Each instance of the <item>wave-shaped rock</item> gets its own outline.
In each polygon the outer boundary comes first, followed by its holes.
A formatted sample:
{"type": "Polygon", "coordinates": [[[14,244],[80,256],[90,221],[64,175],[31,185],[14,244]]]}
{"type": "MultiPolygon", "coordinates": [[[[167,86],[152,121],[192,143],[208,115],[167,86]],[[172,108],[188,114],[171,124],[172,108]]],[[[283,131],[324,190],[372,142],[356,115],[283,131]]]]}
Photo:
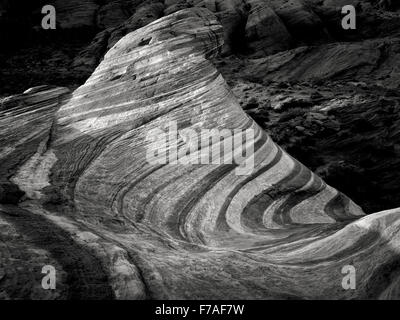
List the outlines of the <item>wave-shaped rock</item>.
{"type": "MultiPolygon", "coordinates": [[[[30,116],[44,122],[43,134],[48,136],[45,144],[29,143],[33,148],[25,158],[9,165],[10,178],[31,200],[18,205],[0,206],[1,234],[22,234],[27,240],[13,244],[26,253],[30,247],[42,249],[28,256],[26,264],[37,267],[49,254],[63,273],[61,297],[118,298],[218,298],[222,299],[303,298],[355,299],[360,298],[398,298],[398,275],[399,209],[364,217],[361,209],[347,197],[330,186],[279,147],[241,108],[226,82],[210,60],[222,50],[225,33],[216,18],[206,9],[181,10],[127,35],[115,44],[85,84],[69,95],[47,106],[60,106],[59,111],[42,114],[39,106],[30,103],[29,110],[16,108],[0,117],[3,124],[15,119],[15,127],[27,124],[31,129],[30,116]],[[255,165],[244,175],[237,174],[239,163],[226,163],[218,157],[210,164],[183,164],[178,160],[220,147],[220,141],[203,144],[196,149],[185,150],[182,139],[163,144],[165,154],[178,154],[175,163],[151,163],[147,156],[153,146],[148,133],[165,131],[170,123],[176,123],[177,129],[195,132],[210,129],[233,131],[253,130],[255,141],[235,144],[232,153],[237,154],[252,147],[255,153],[250,157],[255,165]],[[345,290],[342,285],[344,266],[355,266],[357,290],[345,290]],[[47,183],[36,183],[38,177],[47,183]],[[67,249],[67,256],[59,253],[67,249]],[[92,274],[85,273],[90,266],[92,274]]],[[[60,91],[42,92],[41,101],[57,97],[60,91]]],[[[8,125],[2,132],[2,141],[11,136],[15,129],[8,125]]],[[[5,286],[3,296],[17,295],[13,288],[5,286]]],[[[22,139],[16,139],[9,148],[14,148],[22,139]]],[[[43,141],[43,136],[37,132],[38,141],[43,141]]],[[[38,285],[28,277],[28,284],[38,285]]],[[[14,277],[20,276],[7,269],[14,277]]]]}

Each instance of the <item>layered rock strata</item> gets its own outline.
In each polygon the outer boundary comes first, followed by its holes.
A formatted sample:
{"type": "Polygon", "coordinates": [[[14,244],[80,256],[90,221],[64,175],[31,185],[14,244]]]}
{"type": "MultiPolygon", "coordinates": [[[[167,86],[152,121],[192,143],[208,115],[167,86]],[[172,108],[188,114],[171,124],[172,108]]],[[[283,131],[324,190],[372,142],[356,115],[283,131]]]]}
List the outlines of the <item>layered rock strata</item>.
{"type": "Polygon", "coordinates": [[[1,287],[2,297],[33,295],[38,298],[83,298],[268,299],[333,299],[398,298],[398,281],[399,209],[365,216],[358,206],[282,150],[242,109],[226,82],[210,60],[222,50],[225,33],[216,18],[206,10],[197,8],[174,13],[122,38],[107,54],[86,83],[71,94],[59,99],[62,89],[29,93],[22,98],[28,109],[2,106],[1,122],[11,124],[2,129],[2,140],[12,137],[18,127],[29,126],[1,154],[2,159],[16,159],[18,143],[27,142],[32,149],[21,160],[7,160],[7,180],[25,192],[26,199],[17,206],[11,204],[0,207],[2,245],[1,270],[7,279],[27,278],[27,286],[38,287],[36,272],[45,261],[60,270],[60,292],[50,297],[41,291],[15,290],[16,279],[1,287]],[[206,129],[230,132],[252,131],[254,141],[232,144],[232,155],[252,148],[255,152],[241,162],[226,163],[218,155],[212,163],[183,164],[181,159],[198,159],[199,154],[220,148],[221,141],[212,141],[186,150],[184,136],[161,145],[165,150],[155,150],[148,133],[166,131],[171,122],[179,129],[202,134],[206,129]],[[356,269],[356,290],[344,290],[342,272],[347,265],[356,269]],[[29,270],[19,273],[8,266],[16,252],[22,252],[29,270]],[[149,162],[149,151],[178,155],[173,163],[149,162]],[[39,143],[34,143],[24,136],[37,126],[30,126],[32,118],[39,119],[43,129],[34,135],[39,143]],[[236,170],[248,160],[252,161],[251,171],[241,175],[236,170]],[[43,109],[33,107],[35,94],[43,101],[43,109]]]}

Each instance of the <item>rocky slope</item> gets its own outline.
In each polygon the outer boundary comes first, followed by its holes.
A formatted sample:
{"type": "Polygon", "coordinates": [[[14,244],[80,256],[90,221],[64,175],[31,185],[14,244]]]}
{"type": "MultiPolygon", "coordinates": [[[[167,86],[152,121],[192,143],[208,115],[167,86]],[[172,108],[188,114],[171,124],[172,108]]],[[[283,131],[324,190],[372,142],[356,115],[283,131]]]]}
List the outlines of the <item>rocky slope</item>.
{"type": "MultiPolygon", "coordinates": [[[[61,299],[65,298],[194,299],[294,299],[320,298],[326,299],[399,298],[399,209],[364,216],[362,209],[346,196],[330,186],[279,147],[263,129],[243,111],[238,100],[215,65],[218,53],[226,50],[223,27],[208,10],[197,8],[173,13],[125,36],[112,47],[87,81],[72,93],[62,88],[40,87],[2,101],[0,106],[1,136],[1,171],[6,191],[0,209],[1,262],[0,267],[0,294],[2,298],[61,299]],[[254,147],[254,157],[246,157],[240,162],[216,164],[149,163],[147,153],[155,147],[148,138],[151,132],[162,130],[173,121],[178,128],[201,134],[204,129],[253,130],[255,141],[234,144],[233,155],[254,147]],[[40,290],[41,268],[44,264],[53,265],[58,270],[57,291],[40,290]],[[348,265],[354,266],[357,273],[357,290],[343,290],[341,269],[348,265]],[[252,171],[240,176],[236,170],[251,160],[255,162],[252,171]]],[[[332,103],[323,92],[320,106],[313,106],[300,96],[301,87],[289,87],[296,95],[292,102],[278,100],[270,101],[275,112],[300,104],[312,123],[321,122],[322,110],[328,110],[332,103]]],[[[196,160],[204,152],[221,148],[219,140],[186,150],[183,137],[176,143],[170,141],[161,146],[166,154],[178,153],[178,160],[196,160]]],[[[258,122],[268,122],[252,100],[249,112],[255,114],[258,122]]],[[[232,78],[228,78],[235,91],[246,90],[232,78]]],[[[263,60],[251,60],[269,71],[270,65],[263,60]]],[[[268,79],[267,71],[257,85],[263,87],[268,79]]],[[[316,76],[333,76],[328,72],[315,72],[316,76]]],[[[282,62],[273,72],[286,68],[282,62]]],[[[257,93],[257,87],[252,81],[250,89],[257,93]]],[[[271,122],[281,130],[277,121],[271,122]]]]}

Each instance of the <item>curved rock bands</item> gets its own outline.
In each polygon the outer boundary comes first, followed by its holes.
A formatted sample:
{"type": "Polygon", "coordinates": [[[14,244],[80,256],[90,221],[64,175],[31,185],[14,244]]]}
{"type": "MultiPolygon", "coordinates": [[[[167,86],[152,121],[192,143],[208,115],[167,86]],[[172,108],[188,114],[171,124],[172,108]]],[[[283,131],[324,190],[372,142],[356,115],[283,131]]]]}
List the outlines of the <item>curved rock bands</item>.
{"type": "MultiPolygon", "coordinates": [[[[139,227],[139,234],[157,229],[156,239],[183,245],[189,255],[192,250],[183,243],[191,243],[220,250],[238,250],[267,255],[257,257],[263,261],[279,261],[282,253],[311,255],[312,251],[324,252],[326,238],[332,238],[337,242],[342,242],[335,232],[343,226],[342,222],[362,215],[362,211],[348,199],[329,186],[282,150],[251,120],[244,114],[220,74],[207,59],[217,52],[223,43],[223,33],[217,22],[204,9],[185,10],[159,20],[119,41],[109,52],[85,85],[77,90],[68,104],[64,105],[57,114],[57,139],[53,145],[60,160],[54,170],[70,172],[67,177],[78,177],[73,193],[76,207],[89,221],[104,215],[114,216],[134,225],[147,225],[150,229],[139,227]],[[193,160],[201,158],[202,151],[220,147],[221,142],[202,144],[188,153],[182,141],[163,144],[166,156],[178,152],[177,163],[149,164],[145,156],[152,146],[147,138],[149,131],[160,129],[166,132],[170,123],[175,123],[178,130],[192,129],[199,133],[203,129],[253,129],[255,133],[254,150],[254,169],[250,175],[236,175],[236,164],[182,165],[179,161],[188,156],[193,160]],[[82,172],[69,165],[69,155],[64,149],[75,149],[82,172]]],[[[332,257],[346,256],[345,249],[338,247],[332,257]]],[[[280,263],[294,266],[290,259],[283,259],[280,263]]],[[[313,256],[307,264],[314,265],[318,255],[313,256]]],[[[65,182],[53,181],[59,185],[65,182]]]]}
{"type": "MultiPolygon", "coordinates": [[[[267,228],[278,228],[297,223],[334,222],[325,212],[324,201],[330,201],[335,195],[335,191],[326,190],[325,184],[318,187],[319,180],[301,165],[274,147],[273,143],[258,126],[243,113],[223,79],[207,59],[221,47],[223,33],[217,22],[204,10],[199,9],[190,11],[182,11],[151,24],[140,32],[132,33],[116,44],[86,83],[75,92],[70,102],[61,108],[58,113],[57,139],[54,145],[55,149],[71,148],[71,143],[78,154],[73,157],[84,172],[77,171],[69,173],[68,177],[79,177],[74,194],[77,203],[87,212],[88,208],[111,208],[114,201],[121,201],[126,216],[131,216],[134,221],[144,221],[158,226],[179,239],[207,244],[213,243],[214,233],[234,231],[240,233],[244,232],[241,220],[242,215],[246,216],[249,209],[246,205],[250,194],[253,199],[261,194],[269,194],[271,201],[264,203],[257,213],[263,215],[262,224],[267,228]],[[259,136],[255,145],[255,173],[247,177],[238,177],[232,166],[201,166],[190,169],[165,165],[154,171],[146,161],[146,151],[150,146],[144,138],[150,130],[165,126],[175,120],[178,129],[245,129],[252,128],[259,136]],[[303,218],[305,210],[298,206],[312,196],[317,197],[316,206],[306,206],[309,217],[303,218]],[[105,181],[94,194],[87,188],[93,181],[105,181]],[[271,165],[272,157],[271,152],[279,152],[276,164],[271,165]],[[135,177],[146,171],[150,172],[138,181],[135,177]],[[104,145],[103,139],[108,140],[105,150],[97,144],[104,145]],[[81,141],[82,134],[88,137],[81,141]],[[105,138],[112,135],[113,141],[105,138]],[[229,195],[226,191],[233,187],[229,195]],[[215,198],[215,189],[219,195],[215,198]],[[93,202],[93,196],[99,199],[93,202]]],[[[71,170],[67,154],[67,160],[57,162],[61,167],[67,164],[68,168],[57,168],[57,171],[71,170]]],[[[166,151],[171,152],[174,146],[166,145],[166,151]]],[[[199,153],[205,148],[214,146],[200,146],[199,153]]],[[[245,234],[252,234],[251,228],[245,234]]],[[[260,242],[260,234],[255,237],[260,242]]],[[[353,214],[343,209],[349,215],[353,214]]]]}
{"type": "Polygon", "coordinates": [[[52,135],[54,115],[58,109],[69,97],[69,90],[65,88],[43,86],[30,89],[22,94],[5,98],[0,100],[0,203],[17,203],[25,193],[34,198],[41,197],[37,190],[48,185],[48,178],[49,168],[55,160],[53,154],[47,150],[52,135]],[[29,171],[28,177],[25,175],[29,171]]]}
{"type": "MultiPolygon", "coordinates": [[[[55,128],[48,146],[56,158],[50,170],[51,192],[57,192],[64,202],[56,204],[52,209],[76,221],[83,230],[95,230],[90,247],[104,255],[96,243],[105,241],[123,250],[132,260],[125,259],[123,265],[135,271],[126,272],[124,267],[117,268],[112,262],[109,271],[124,282],[113,281],[114,293],[130,278],[133,282],[122,297],[143,297],[143,282],[149,297],[178,299],[243,298],[316,298],[349,299],[372,297],[398,298],[398,253],[400,220],[397,209],[364,217],[362,210],[347,197],[331,187],[278,146],[258,125],[243,112],[226,82],[209,60],[218,53],[223,43],[223,29],[206,9],[190,9],[174,13],[124,37],[110,50],[93,74],[56,113],[55,128]],[[352,264],[357,270],[357,290],[343,290],[341,268],[352,264]],[[231,139],[230,149],[226,150],[227,134],[252,132],[252,139],[231,139]],[[379,271],[388,276],[385,267],[390,266],[390,281],[382,281],[379,271]],[[209,131],[226,134],[213,141],[209,131]],[[134,285],[141,286],[136,294],[134,285]],[[242,170],[246,164],[250,170],[242,170]]],[[[64,221],[61,225],[69,232],[74,232],[76,241],[88,239],[64,221]]],[[[51,194],[47,188],[40,191],[47,197],[51,194]]]]}

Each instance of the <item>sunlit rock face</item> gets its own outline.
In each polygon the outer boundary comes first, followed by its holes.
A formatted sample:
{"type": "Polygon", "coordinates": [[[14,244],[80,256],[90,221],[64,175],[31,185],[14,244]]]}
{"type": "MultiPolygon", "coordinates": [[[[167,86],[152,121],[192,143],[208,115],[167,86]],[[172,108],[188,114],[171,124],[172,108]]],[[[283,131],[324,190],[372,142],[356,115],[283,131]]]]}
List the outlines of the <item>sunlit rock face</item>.
{"type": "MultiPolygon", "coordinates": [[[[257,212],[260,224],[264,222],[276,229],[280,229],[293,220],[300,223],[332,222],[345,219],[361,213],[353,204],[283,152],[241,109],[221,75],[209,61],[223,44],[222,29],[211,15],[205,15],[205,9],[180,12],[129,35],[116,44],[86,83],[75,91],[70,101],[61,107],[56,116],[57,133],[52,145],[59,160],[55,168],[54,183],[64,185],[74,179],[73,188],[66,190],[65,197],[75,200],[84,213],[116,215],[121,209],[135,221],[148,221],[179,239],[205,244],[236,246],[230,235],[237,233],[242,245],[262,240],[263,236],[257,235],[253,238],[243,231],[252,224],[253,215],[257,212]],[[147,137],[152,130],[166,127],[171,121],[176,121],[178,129],[253,129],[255,134],[254,169],[243,177],[238,176],[234,165],[192,166],[169,165],[154,167],[148,163],[147,150],[152,147],[147,137]],[[304,212],[304,200],[311,197],[320,200],[305,206],[309,209],[304,212]],[[77,166],[69,166],[75,156],[80,158],[77,166]],[[280,208],[282,212],[276,216],[274,210],[280,208]],[[92,183],[98,185],[93,195],[92,183]],[[298,195],[290,196],[297,189],[298,195]]],[[[173,149],[172,143],[166,149],[173,149]]]]}
{"type": "Polygon", "coordinates": [[[1,105],[0,121],[14,125],[1,126],[1,141],[11,139],[10,145],[0,155],[2,161],[24,141],[32,148],[22,159],[7,166],[7,180],[25,193],[18,206],[10,204],[0,206],[0,234],[5,241],[1,242],[1,266],[12,260],[15,264],[23,260],[26,272],[17,273],[11,265],[0,267],[8,282],[0,290],[1,297],[69,298],[170,299],[333,299],[398,298],[399,209],[364,217],[362,210],[347,197],[331,187],[280,148],[241,108],[226,82],[210,60],[222,50],[224,35],[222,27],[208,10],[198,8],[178,11],[124,37],[110,50],[85,84],[71,94],[56,89],[27,93],[22,97],[28,107],[10,109],[1,105]],[[255,141],[236,144],[232,152],[236,154],[250,147],[254,148],[251,170],[239,175],[240,163],[213,163],[183,164],[180,160],[187,156],[195,158],[203,151],[219,147],[219,142],[201,145],[196,149],[184,150],[183,139],[162,145],[165,153],[177,152],[176,163],[152,163],[147,156],[153,147],[150,132],[165,130],[171,122],[180,130],[192,130],[201,134],[205,129],[252,130],[255,141]],[[40,290],[28,290],[36,285],[43,263],[54,265],[60,273],[60,291],[53,295],[40,290]],[[342,269],[353,265],[356,271],[356,290],[344,290],[342,269]],[[23,136],[37,128],[30,118],[40,119],[41,130],[34,143],[23,136]],[[14,284],[20,282],[24,279],[24,291],[15,291],[14,284]],[[44,105],[41,109],[32,98],[38,94],[44,105]],[[19,133],[16,128],[26,125],[25,133],[19,133]],[[14,141],[10,136],[23,135],[14,141]]]}
{"type": "Polygon", "coordinates": [[[1,160],[0,173],[0,180],[2,192],[0,192],[0,198],[2,203],[16,203],[23,195],[22,191],[34,193],[32,186],[36,184],[41,186],[47,185],[47,177],[40,177],[40,172],[48,166],[45,161],[41,161],[43,154],[46,150],[46,146],[49,142],[55,113],[68,96],[69,90],[66,88],[43,86],[28,90],[22,94],[5,98],[0,100],[0,156],[1,160]],[[29,177],[29,181],[24,179],[25,174],[27,167],[31,167],[32,171],[29,177]],[[19,180],[21,177],[21,186],[19,191],[14,183],[13,179],[19,180]],[[22,185],[26,185],[26,191],[22,185]],[[36,177],[33,171],[37,172],[36,177]]]}

